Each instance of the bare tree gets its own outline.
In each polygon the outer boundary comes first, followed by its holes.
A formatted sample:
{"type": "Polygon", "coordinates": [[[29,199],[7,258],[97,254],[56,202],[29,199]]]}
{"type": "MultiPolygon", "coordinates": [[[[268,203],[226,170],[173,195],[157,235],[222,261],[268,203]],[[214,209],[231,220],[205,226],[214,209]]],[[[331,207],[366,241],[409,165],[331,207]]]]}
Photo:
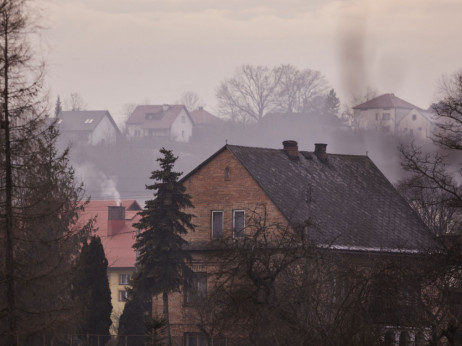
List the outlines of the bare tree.
{"type": "Polygon", "coordinates": [[[237,122],[259,122],[266,114],[274,109],[276,105],[276,93],[281,77],[282,70],[274,68],[272,69],[264,66],[243,65],[236,69],[233,77],[222,82],[217,91],[216,96],[217,96],[221,113],[237,122]]]}
{"type": "Polygon", "coordinates": [[[276,106],[279,111],[289,113],[293,112],[308,113],[313,109],[312,105],[316,102],[319,97],[324,98],[327,91],[327,82],[320,72],[309,69],[299,70],[292,65],[282,65],[276,68],[281,75],[281,77],[276,94],[276,106]]]}
{"type": "Polygon", "coordinates": [[[187,91],[183,93],[182,94],[179,102],[185,106],[189,112],[199,109],[201,107],[205,107],[205,103],[200,97],[197,93],[191,91],[187,91]]]}
{"type": "Polygon", "coordinates": [[[356,131],[360,130],[361,126],[361,118],[359,114],[354,112],[353,107],[354,107],[374,98],[377,97],[378,93],[377,89],[370,86],[367,86],[365,90],[360,93],[356,93],[352,95],[348,103],[343,105],[342,118],[356,131]]]}
{"type": "Polygon", "coordinates": [[[84,99],[80,93],[74,92],[69,95],[69,97],[64,101],[65,107],[66,109],[72,111],[77,111],[84,110],[88,107],[84,99]]]}
{"type": "Polygon", "coordinates": [[[234,77],[222,82],[217,91],[217,96],[221,113],[237,122],[258,122],[268,113],[274,111],[287,113],[294,112],[310,112],[316,103],[323,104],[325,95],[327,91],[327,83],[320,72],[307,69],[301,71],[291,65],[282,65],[271,68],[264,66],[241,65],[235,72],[234,77]]]}

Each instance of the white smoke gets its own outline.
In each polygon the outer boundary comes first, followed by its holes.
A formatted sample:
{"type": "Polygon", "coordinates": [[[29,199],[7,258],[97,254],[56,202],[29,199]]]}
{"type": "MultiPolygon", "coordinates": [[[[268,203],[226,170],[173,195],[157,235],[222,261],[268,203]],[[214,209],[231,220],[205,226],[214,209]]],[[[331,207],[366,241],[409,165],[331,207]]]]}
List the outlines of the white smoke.
{"type": "Polygon", "coordinates": [[[117,176],[108,176],[100,170],[94,166],[94,164],[89,162],[85,162],[78,165],[74,164],[75,174],[76,172],[76,178],[84,183],[86,191],[90,193],[90,197],[94,199],[115,200],[116,205],[120,205],[121,201],[120,193],[117,189],[117,176]]]}

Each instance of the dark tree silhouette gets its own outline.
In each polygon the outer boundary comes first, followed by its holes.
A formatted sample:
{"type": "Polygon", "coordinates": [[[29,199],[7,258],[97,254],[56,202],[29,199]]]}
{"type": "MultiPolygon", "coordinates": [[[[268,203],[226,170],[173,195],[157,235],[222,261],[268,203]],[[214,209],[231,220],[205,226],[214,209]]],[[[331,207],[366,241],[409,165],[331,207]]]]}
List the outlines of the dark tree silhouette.
{"type": "Polygon", "coordinates": [[[164,156],[156,160],[160,163],[160,169],[152,172],[151,179],[156,182],[151,185],[146,185],[146,189],[154,191],[155,199],[147,201],[145,209],[139,213],[141,217],[140,221],[134,226],[140,230],[134,248],[138,251],[137,270],[132,279],[135,292],[148,292],[152,295],[162,294],[163,300],[163,313],[166,324],[167,343],[171,346],[171,340],[169,324],[168,296],[170,292],[179,290],[182,285],[192,277],[192,272],[188,264],[192,258],[184,248],[188,243],[183,238],[189,231],[193,231],[195,226],[192,222],[193,215],[185,212],[185,208],[192,208],[193,206],[183,184],[179,179],[181,173],[173,171],[174,164],[177,159],[170,150],[163,148],[159,152],[164,156]]]}

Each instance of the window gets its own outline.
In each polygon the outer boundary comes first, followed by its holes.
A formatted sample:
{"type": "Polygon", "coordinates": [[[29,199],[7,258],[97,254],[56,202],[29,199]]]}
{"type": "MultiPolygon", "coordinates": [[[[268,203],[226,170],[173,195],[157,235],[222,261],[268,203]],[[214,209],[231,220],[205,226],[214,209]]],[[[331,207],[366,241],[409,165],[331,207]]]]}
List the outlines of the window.
{"type": "Polygon", "coordinates": [[[130,280],[130,275],[128,274],[120,274],[119,277],[119,284],[122,285],[128,285],[130,280]]]}
{"type": "Polygon", "coordinates": [[[245,211],[241,210],[234,210],[233,213],[233,237],[236,238],[241,238],[244,236],[245,228],[245,211]]]}
{"type": "Polygon", "coordinates": [[[383,113],[382,116],[382,120],[390,120],[390,113],[383,113]]]}
{"type": "Polygon", "coordinates": [[[379,114],[377,112],[375,116],[376,116],[376,121],[378,121],[379,114]]]}
{"type": "Polygon", "coordinates": [[[125,290],[119,290],[119,301],[124,302],[128,299],[128,292],[125,290]]]}
{"type": "Polygon", "coordinates": [[[207,273],[203,272],[195,272],[192,280],[189,284],[185,283],[184,298],[185,304],[193,304],[202,298],[205,298],[207,293],[207,273]]]}
{"type": "Polygon", "coordinates": [[[413,114],[412,116],[412,120],[416,120],[416,114],[413,114]]]}
{"type": "Polygon", "coordinates": [[[212,239],[218,239],[222,237],[223,235],[223,211],[212,211],[212,226],[211,224],[212,230],[212,239]]]}
{"type": "Polygon", "coordinates": [[[225,180],[230,180],[230,169],[231,168],[227,167],[225,169],[225,180]]]}

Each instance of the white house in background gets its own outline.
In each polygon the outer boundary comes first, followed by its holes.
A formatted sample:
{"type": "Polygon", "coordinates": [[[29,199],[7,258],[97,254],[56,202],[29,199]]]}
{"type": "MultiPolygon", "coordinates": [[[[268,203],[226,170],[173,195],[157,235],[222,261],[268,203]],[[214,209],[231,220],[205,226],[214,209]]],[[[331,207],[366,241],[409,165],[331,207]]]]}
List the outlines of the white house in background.
{"type": "Polygon", "coordinates": [[[174,141],[181,142],[189,142],[191,136],[194,123],[190,115],[184,105],[141,105],[137,106],[126,122],[127,137],[132,140],[144,138],[167,138],[174,141]]]}
{"type": "Polygon", "coordinates": [[[61,138],[73,144],[100,145],[110,145],[115,144],[121,133],[117,125],[108,111],[104,110],[96,110],[94,111],[63,111],[58,114],[57,118],[57,123],[60,130],[61,138]]]}
{"type": "Polygon", "coordinates": [[[375,130],[397,135],[402,135],[413,136],[416,138],[424,139],[430,137],[432,131],[434,127],[434,120],[431,112],[424,110],[401,99],[391,93],[381,95],[357,106],[353,107],[355,119],[360,129],[369,130],[375,130]]]}

